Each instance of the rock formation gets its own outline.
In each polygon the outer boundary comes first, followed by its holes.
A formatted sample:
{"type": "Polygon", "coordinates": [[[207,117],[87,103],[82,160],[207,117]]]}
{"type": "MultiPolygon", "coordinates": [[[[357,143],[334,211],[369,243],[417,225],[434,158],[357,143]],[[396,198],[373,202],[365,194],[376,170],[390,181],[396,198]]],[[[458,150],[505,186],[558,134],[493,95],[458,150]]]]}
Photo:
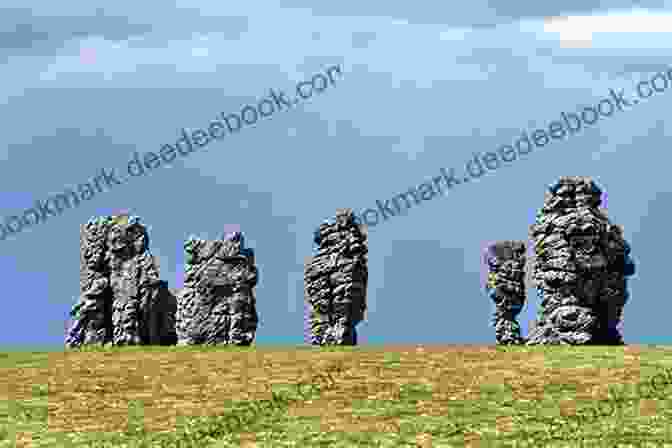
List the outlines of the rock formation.
{"type": "Polygon", "coordinates": [[[306,308],[306,315],[309,319],[309,337],[311,345],[357,345],[356,325],[362,321],[366,307],[366,298],[368,278],[368,248],[366,232],[350,209],[342,209],[337,211],[334,222],[326,220],[314,233],[314,255],[307,261],[304,274],[306,308]]]}
{"type": "Polygon", "coordinates": [[[551,186],[535,223],[531,228],[531,236],[537,256],[535,268],[535,280],[542,302],[539,322],[533,334],[529,335],[527,345],[561,343],[574,345],[585,344],[621,344],[622,340],[616,329],[627,295],[625,288],[626,265],[633,266],[628,255],[629,247],[623,239],[621,229],[610,222],[604,211],[600,209],[602,190],[588,178],[564,177],[551,186]]]}
{"type": "Polygon", "coordinates": [[[160,280],[157,263],[149,250],[149,239],[145,227],[139,223],[139,218],[121,215],[103,217],[90,221],[80,229],[80,297],[70,313],[74,321],[66,336],[65,345],[71,347],[92,344],[135,345],[139,344],[168,345],[175,343],[174,318],[176,310],[176,299],[168,289],[166,282],[160,280]]]}
{"type": "Polygon", "coordinates": [[[488,280],[486,286],[486,292],[495,305],[495,313],[493,321],[496,331],[496,342],[502,345],[519,344],[523,342],[519,325],[516,318],[524,306],[526,294],[525,279],[525,258],[526,246],[524,242],[504,241],[489,246],[486,251],[485,262],[488,268],[488,280]]]}
{"type": "MultiPolygon", "coordinates": [[[[184,243],[186,258],[184,287],[178,293],[170,290],[166,282],[160,280],[158,263],[149,250],[149,236],[138,218],[123,214],[92,220],[80,228],[80,296],[70,313],[74,320],[66,335],[65,346],[70,347],[92,344],[134,345],[143,344],[159,345],[226,344],[248,346],[253,342],[259,321],[254,290],[258,281],[254,251],[245,247],[242,233],[235,231],[213,241],[191,238],[184,243]]],[[[489,273],[484,290],[495,306],[494,324],[497,344],[526,344],[615,345],[624,343],[618,328],[629,296],[627,278],[635,273],[635,265],[621,227],[610,222],[604,209],[600,209],[602,190],[589,178],[563,177],[551,186],[530,230],[533,252],[526,255],[526,244],[520,241],[502,241],[488,246],[484,260],[489,273]],[[542,306],[527,338],[523,337],[516,319],[525,304],[530,272],[542,306]]],[[[357,345],[356,327],[365,317],[368,276],[368,245],[366,228],[349,209],[337,210],[335,219],[324,221],[314,233],[314,252],[305,265],[304,339],[312,345],[357,345]]]]}
{"type": "MultiPolygon", "coordinates": [[[[628,299],[627,278],[635,273],[635,266],[630,254],[630,247],[623,237],[622,228],[611,223],[604,210],[600,209],[602,191],[591,179],[578,177],[564,177],[549,188],[544,204],[530,230],[535,253],[534,280],[541,306],[537,319],[527,338],[521,341],[528,345],[544,344],[593,345],[621,345],[623,341],[617,327],[622,317],[623,308],[628,299]]],[[[510,324],[511,312],[515,316],[519,301],[515,296],[502,296],[511,297],[505,306],[499,306],[497,317],[497,343],[514,343],[517,324],[510,324]]],[[[515,267],[513,277],[500,274],[499,264],[493,263],[493,280],[488,285],[487,290],[492,300],[501,300],[494,291],[502,278],[506,279],[505,284],[520,287],[521,258],[513,257],[515,267]]],[[[506,256],[492,258],[507,260],[506,256]]]]}
{"type": "Polygon", "coordinates": [[[258,315],[256,309],[256,300],[253,289],[257,285],[258,273],[255,263],[254,251],[245,247],[242,233],[234,232],[225,236],[223,240],[209,241],[191,238],[185,242],[186,262],[184,287],[178,297],[178,308],[176,324],[179,345],[206,344],[227,344],[245,346],[250,345],[255,337],[258,321],[258,315]]]}

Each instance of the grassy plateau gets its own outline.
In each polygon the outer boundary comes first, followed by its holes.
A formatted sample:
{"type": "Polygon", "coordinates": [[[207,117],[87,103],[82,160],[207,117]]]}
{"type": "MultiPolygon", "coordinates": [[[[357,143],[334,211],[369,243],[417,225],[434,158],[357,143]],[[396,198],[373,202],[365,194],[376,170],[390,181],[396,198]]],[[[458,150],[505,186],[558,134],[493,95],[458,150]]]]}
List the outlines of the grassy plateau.
{"type": "Polygon", "coordinates": [[[660,346],[586,347],[425,346],[293,347],[95,347],[68,351],[0,352],[0,447],[339,447],[672,447],[672,347],[660,346]]]}

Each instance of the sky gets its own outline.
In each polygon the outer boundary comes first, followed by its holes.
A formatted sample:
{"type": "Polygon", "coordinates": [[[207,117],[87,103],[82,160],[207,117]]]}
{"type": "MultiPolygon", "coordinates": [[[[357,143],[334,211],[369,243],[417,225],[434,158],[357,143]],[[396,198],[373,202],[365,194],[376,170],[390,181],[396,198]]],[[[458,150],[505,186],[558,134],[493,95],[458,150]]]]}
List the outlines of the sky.
{"type": "MultiPolygon", "coordinates": [[[[5,279],[4,308],[0,316],[0,348],[62,347],[67,313],[79,294],[79,227],[92,218],[127,210],[148,226],[152,254],[159,258],[161,276],[174,289],[182,286],[184,267],[183,242],[191,235],[208,239],[220,238],[224,229],[238,226],[255,252],[261,279],[255,293],[260,320],[256,338],[257,345],[303,344],[303,275],[305,258],[312,254],[312,231],[339,208],[351,208],[358,213],[440,174],[441,168],[463,171],[467,159],[516,140],[523,130],[535,129],[608,97],[611,89],[632,93],[637,83],[672,67],[672,1],[622,1],[502,2],[476,0],[453,6],[423,3],[275,1],[222,3],[210,0],[88,2],[81,4],[4,0],[0,9],[0,120],[4,123],[0,148],[0,218],[20,214],[36,202],[93,178],[102,168],[122,173],[135,152],[156,151],[180,138],[180,129],[206,128],[212,120],[256,103],[273,89],[292,93],[296,84],[339,64],[343,75],[324,91],[160,167],[98,194],[74,208],[1,241],[0,268],[5,279]]],[[[491,240],[525,240],[548,185],[562,176],[591,176],[608,194],[608,216],[623,228],[639,271],[630,281],[631,297],[625,308],[624,337],[631,344],[669,344],[672,304],[664,294],[672,187],[669,181],[672,81],[668,90],[568,137],[549,144],[368,229],[369,248],[368,314],[358,329],[361,344],[493,344],[492,306],[482,287],[482,250],[491,240]]],[[[540,305],[532,287],[519,320],[525,334],[540,305]]]]}

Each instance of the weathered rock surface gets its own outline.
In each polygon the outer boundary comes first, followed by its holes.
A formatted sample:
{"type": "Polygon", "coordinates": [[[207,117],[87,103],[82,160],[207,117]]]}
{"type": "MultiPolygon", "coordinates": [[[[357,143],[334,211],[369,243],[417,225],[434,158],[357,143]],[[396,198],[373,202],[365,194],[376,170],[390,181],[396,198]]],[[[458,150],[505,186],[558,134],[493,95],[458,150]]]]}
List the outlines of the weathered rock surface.
{"type": "Polygon", "coordinates": [[[521,344],[523,340],[518,322],[516,318],[524,306],[526,295],[525,278],[526,246],[524,242],[514,241],[501,241],[490,246],[486,249],[485,262],[488,268],[488,278],[485,288],[486,293],[496,306],[493,321],[496,331],[496,340],[499,345],[521,344]]]}
{"type": "Polygon", "coordinates": [[[208,344],[226,344],[246,346],[251,344],[254,339],[258,323],[258,315],[256,309],[256,300],[253,288],[257,285],[258,271],[255,265],[254,251],[245,247],[242,233],[234,232],[221,240],[210,241],[192,238],[185,242],[186,262],[184,287],[178,297],[178,310],[176,318],[176,328],[179,345],[208,344]]]}
{"type": "Polygon", "coordinates": [[[573,177],[564,177],[549,188],[543,206],[530,230],[536,256],[534,275],[538,296],[541,300],[541,308],[536,326],[528,336],[527,345],[544,344],[566,344],[573,345],[596,344],[623,344],[622,339],[616,327],[621,318],[623,307],[628,298],[626,277],[634,273],[634,264],[629,255],[630,248],[623,238],[621,228],[611,223],[600,206],[602,192],[594,182],[587,178],[573,177]]]}
{"type": "Polygon", "coordinates": [[[325,221],[314,233],[314,256],[307,261],[304,274],[306,309],[306,317],[310,322],[306,327],[306,337],[312,345],[357,345],[356,325],[362,321],[366,307],[366,298],[368,278],[368,248],[366,232],[350,209],[338,210],[334,221],[325,221]]]}
{"type": "Polygon", "coordinates": [[[115,345],[159,344],[170,345],[176,342],[174,319],[177,301],[167,288],[167,284],[159,279],[158,266],[149,250],[149,239],[145,227],[139,223],[139,218],[122,215],[105,217],[90,221],[80,229],[80,298],[71,311],[74,322],[66,336],[65,345],[70,348],[88,344],[102,344],[111,343],[115,345]]]}
{"type": "Polygon", "coordinates": [[[605,345],[620,345],[624,343],[618,327],[622,320],[624,306],[629,299],[628,282],[628,277],[634,275],[636,270],[634,260],[630,257],[631,247],[624,239],[622,226],[610,225],[607,235],[607,272],[596,307],[598,315],[598,325],[594,340],[594,344],[605,345]]]}

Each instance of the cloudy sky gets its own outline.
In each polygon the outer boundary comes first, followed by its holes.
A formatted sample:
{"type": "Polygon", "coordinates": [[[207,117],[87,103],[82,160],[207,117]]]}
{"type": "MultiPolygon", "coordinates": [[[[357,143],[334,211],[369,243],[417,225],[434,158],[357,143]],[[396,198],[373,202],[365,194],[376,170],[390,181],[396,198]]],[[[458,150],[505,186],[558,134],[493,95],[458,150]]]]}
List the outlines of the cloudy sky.
{"type": "MultiPolygon", "coordinates": [[[[3,311],[0,315],[0,346],[62,346],[66,314],[79,292],[79,226],[90,218],[128,209],[149,226],[153,254],[159,257],[162,277],[173,287],[183,286],[183,241],[191,234],[204,238],[219,237],[226,225],[239,225],[256,252],[260,276],[257,298],[261,322],[257,335],[258,344],[302,344],[304,259],[311,254],[313,229],[342,206],[361,211],[439,174],[440,167],[462,170],[468,158],[516,140],[523,130],[534,129],[608,97],[610,88],[632,95],[636,84],[672,67],[672,2],[603,1],[505,2],[469,1],[458,8],[425,3],[326,2],[317,6],[307,0],[222,3],[208,0],[165,2],[64,3],[3,0],[0,12],[0,117],[3,124],[0,173],[1,217],[19,214],[39,200],[91,179],[103,168],[123,173],[134,152],[155,151],[179,138],[179,129],[203,128],[223,113],[239,112],[245,104],[256,104],[273,89],[292,93],[295,84],[340,63],[343,76],[331,87],[289,110],[279,112],[141,177],[130,179],[49,220],[2,241],[0,263],[5,281],[3,311]]],[[[370,344],[494,343],[490,303],[481,288],[481,250],[490,240],[525,239],[548,184],[565,175],[591,175],[608,193],[609,218],[623,226],[639,268],[625,313],[624,334],[629,343],[671,343],[668,321],[672,306],[664,293],[672,188],[669,180],[671,87],[624,112],[619,111],[571,137],[559,140],[369,230],[369,314],[359,328],[362,341],[370,344]]],[[[525,332],[539,305],[532,289],[520,320],[525,332]]]]}

